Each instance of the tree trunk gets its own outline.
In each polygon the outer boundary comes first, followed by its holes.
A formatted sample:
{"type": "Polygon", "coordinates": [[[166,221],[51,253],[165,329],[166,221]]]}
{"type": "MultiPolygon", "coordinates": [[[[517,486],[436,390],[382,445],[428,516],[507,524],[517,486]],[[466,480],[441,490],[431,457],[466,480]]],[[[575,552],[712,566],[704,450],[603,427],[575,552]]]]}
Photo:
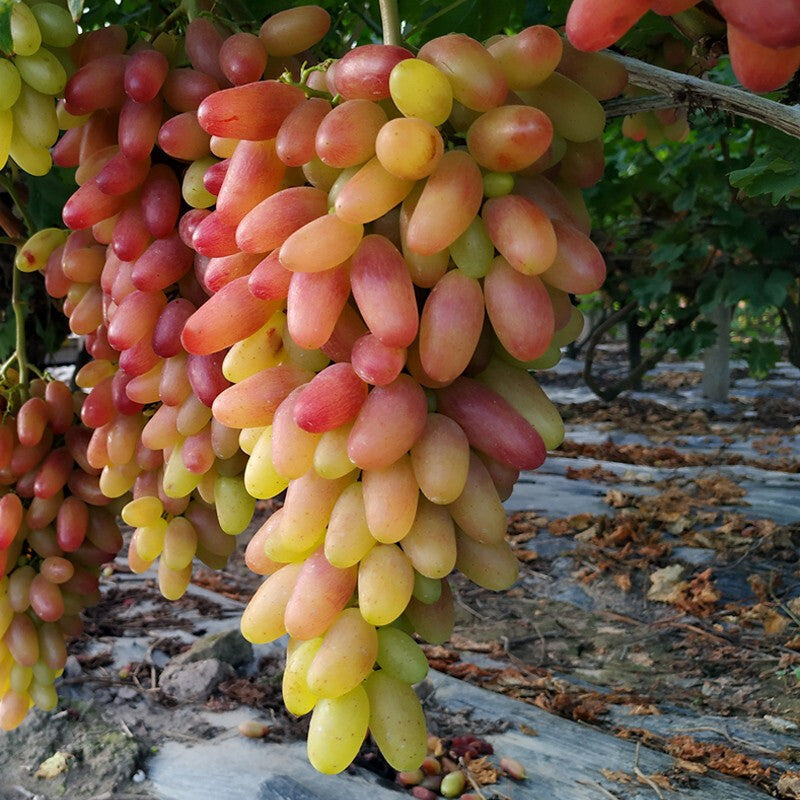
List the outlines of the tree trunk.
{"type": "Polygon", "coordinates": [[[704,398],[720,402],[727,402],[729,397],[730,379],[730,366],[729,361],[731,310],[729,306],[719,305],[706,316],[716,325],[716,342],[704,352],[704,366],[702,386],[704,398]]]}
{"type": "MultiPolygon", "coordinates": [[[[629,316],[626,321],[627,346],[629,366],[629,372],[632,373],[640,366],[642,360],[641,351],[641,344],[643,337],[643,331],[638,322],[638,315],[634,313],[629,316]]],[[[631,387],[636,390],[640,390],[642,385],[641,375],[631,387]]]]}

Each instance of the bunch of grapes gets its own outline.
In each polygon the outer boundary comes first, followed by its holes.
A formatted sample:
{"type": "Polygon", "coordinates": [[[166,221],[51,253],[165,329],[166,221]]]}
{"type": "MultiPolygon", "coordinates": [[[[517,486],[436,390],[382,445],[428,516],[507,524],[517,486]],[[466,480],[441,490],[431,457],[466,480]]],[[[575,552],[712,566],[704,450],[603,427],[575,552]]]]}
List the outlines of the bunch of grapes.
{"type": "Polygon", "coordinates": [[[45,175],[51,167],[52,162],[49,148],[57,141],[59,126],[53,97],[61,93],[74,66],[68,49],[78,37],[78,29],[66,7],[52,2],[42,2],[29,5],[19,0],[10,4],[10,26],[12,49],[10,53],[0,52],[0,170],[10,156],[21,169],[33,175],[45,175]]]}
{"type": "MultiPolygon", "coordinates": [[[[757,92],[768,92],[781,88],[791,79],[800,66],[800,12],[796,0],[774,0],[768,3],[755,3],[750,0],[714,0],[714,5],[727,23],[727,38],[732,67],[739,81],[746,87],[757,92]]],[[[569,11],[566,28],[568,37],[574,46],[584,51],[595,51],[610,46],[622,36],[648,11],[667,16],[681,13],[697,5],[701,0],[574,0],[569,11]]]]}
{"type": "MultiPolygon", "coordinates": [[[[219,142],[237,142],[223,162],[207,165],[202,182],[216,205],[183,216],[195,251],[210,260],[195,262],[210,298],[185,320],[180,340],[191,357],[219,358],[230,384],[211,403],[215,422],[235,431],[248,458],[242,484],[249,495],[266,499],[286,490],[285,506],[269,518],[248,545],[247,562],[267,578],[245,610],[241,629],[248,640],[263,643],[290,634],[283,694],[290,712],[312,714],[307,750],[316,769],[338,773],[352,761],[368,729],[392,767],[416,770],[426,753],[425,722],[413,685],[424,677],[428,665],[412,634],[435,643],[450,637],[454,606],[446,578],[455,567],[482,587],[508,588],[517,577],[517,561],[507,542],[503,505],[522,469],[536,469],[564,435],[561,419],[528,370],[552,366],[583,326],[569,295],[595,291],[605,278],[604,260],[588,236],[589,219],[579,191],[602,175],[604,114],[596,96],[614,96],[626,82],[617,69],[593,70],[595,59],[572,51],[559,72],[564,45],[556,31],[539,26],[482,45],[466,36],[445,36],[425,44],[416,58],[405,48],[388,45],[358,46],[338,61],[304,68],[299,77],[251,82],[214,92],[201,102],[196,115],[202,129],[219,142]]],[[[327,28],[325,11],[311,6],[270,17],[261,32],[280,29],[284,56],[309,48],[327,28]]]]}
{"type": "Polygon", "coordinates": [[[28,269],[39,269],[93,359],[78,372],[86,461],[101,497],[112,498],[135,531],[128,551],[131,568],[143,572],[156,560],[163,595],[178,598],[190,581],[193,557],[222,567],[259,500],[286,492],[285,504],[259,529],[247,548],[248,565],[266,578],[242,617],[243,635],[257,643],[290,634],[283,693],[290,712],[312,715],[308,746],[313,765],[328,774],[351,763],[368,729],[392,767],[414,771],[427,753],[424,715],[412,686],[427,674],[427,662],[412,634],[434,643],[448,639],[454,620],[448,576],[455,567],[479,585],[500,591],[516,581],[518,563],[507,542],[503,501],[523,470],[537,468],[564,436],[560,416],[530,373],[557,364],[561,347],[578,337],[584,322],[570,296],[595,291],[606,276],[603,259],[589,237],[590,221],[580,192],[602,177],[604,113],[598,100],[618,95],[628,78],[615,62],[565,46],[557,32],[540,25],[481,44],[461,34],[434,38],[417,55],[392,44],[359,46],[337,61],[312,64],[308,51],[327,33],[331,19],[320,7],[306,6],[273,15],[256,34],[228,34],[203,17],[188,24],[184,46],[167,36],[129,46],[124,29],[113,26],[81,35],[71,50],[78,69],[67,83],[59,111],[65,133],[52,152],[56,164],[75,168],[79,187],[63,209],[70,235],[46,232],[49,250],[21,259],[28,269]],[[192,67],[176,61],[185,50],[192,67]]]}
{"type": "Polygon", "coordinates": [[[0,428],[0,729],[9,730],[19,725],[32,704],[47,711],[55,707],[57,698],[53,684],[67,660],[66,639],[82,633],[81,611],[99,601],[98,579],[100,566],[112,560],[123,543],[116,520],[117,507],[100,489],[100,471],[90,465],[87,455],[91,432],[76,420],[83,397],[79,392],[75,397],[63,382],[35,379],[30,386],[31,397],[21,404],[12,369],[8,370],[2,396],[3,418],[0,428]]]}

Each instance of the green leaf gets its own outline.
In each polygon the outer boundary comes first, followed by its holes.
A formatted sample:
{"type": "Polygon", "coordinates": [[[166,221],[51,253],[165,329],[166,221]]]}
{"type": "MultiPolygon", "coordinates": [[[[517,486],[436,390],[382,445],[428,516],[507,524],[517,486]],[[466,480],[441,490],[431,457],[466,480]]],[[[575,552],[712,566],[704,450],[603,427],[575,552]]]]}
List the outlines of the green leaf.
{"type": "Polygon", "coordinates": [[[78,22],[83,12],[84,4],[84,0],[68,0],[68,8],[71,14],[74,21],[78,22]]]}
{"type": "Polygon", "coordinates": [[[767,136],[768,147],[746,168],[731,171],[729,175],[730,183],[750,197],[769,195],[775,205],[800,191],[800,140],[771,130],[767,136]]]}
{"type": "Polygon", "coordinates": [[[672,282],[664,271],[657,271],[648,275],[631,278],[628,282],[633,295],[642,305],[647,306],[658,302],[668,295],[672,287],[672,282]]]}
{"type": "Polygon", "coordinates": [[[62,214],[63,207],[66,201],[75,190],[74,177],[74,170],[69,170],[56,167],[42,177],[26,176],[26,183],[29,191],[28,210],[37,229],[48,227],[63,227],[62,214]]]}
{"type": "Polygon", "coordinates": [[[759,379],[765,379],[781,357],[781,352],[779,347],[773,342],[766,342],[755,339],[740,347],[741,354],[747,362],[750,375],[759,379]]]}
{"type": "Polygon", "coordinates": [[[13,0],[0,0],[0,50],[9,54],[13,52],[13,44],[11,34],[11,15],[13,4],[13,0]]]}

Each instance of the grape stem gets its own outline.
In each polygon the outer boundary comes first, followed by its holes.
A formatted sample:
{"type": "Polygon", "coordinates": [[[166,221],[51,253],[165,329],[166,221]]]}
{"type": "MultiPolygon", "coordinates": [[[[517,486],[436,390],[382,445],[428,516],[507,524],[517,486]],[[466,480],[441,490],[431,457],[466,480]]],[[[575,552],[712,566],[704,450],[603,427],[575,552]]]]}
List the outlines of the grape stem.
{"type": "Polygon", "coordinates": [[[628,70],[630,84],[658,93],[656,97],[626,98],[606,102],[604,106],[608,117],[622,116],[642,111],[681,107],[716,109],[761,122],[796,138],[800,138],[800,108],[784,105],[739,88],[726,86],[652,65],[611,51],[602,51],[606,55],[620,63],[628,70]]]}
{"type": "Polygon", "coordinates": [[[380,13],[382,22],[383,40],[384,44],[389,45],[401,45],[403,40],[401,33],[399,10],[397,0],[379,0],[380,13]]]}
{"type": "Polygon", "coordinates": [[[162,33],[166,31],[173,22],[188,12],[185,3],[183,1],[163,19],[159,25],[154,28],[150,35],[149,40],[151,43],[162,33]]]}
{"type": "Polygon", "coordinates": [[[16,346],[14,357],[17,363],[19,374],[19,382],[23,401],[27,399],[28,379],[28,373],[29,367],[27,358],[26,345],[25,318],[26,314],[25,303],[21,295],[21,288],[20,271],[12,265],[12,307],[15,319],[16,346]]]}
{"type": "MultiPolygon", "coordinates": [[[[27,230],[27,235],[30,236],[36,227],[17,191],[11,178],[0,172],[0,187],[8,194],[18,211],[27,230]]],[[[5,230],[10,236],[14,236],[17,231],[5,230]]],[[[6,228],[4,219],[4,228],[6,228]]]]}

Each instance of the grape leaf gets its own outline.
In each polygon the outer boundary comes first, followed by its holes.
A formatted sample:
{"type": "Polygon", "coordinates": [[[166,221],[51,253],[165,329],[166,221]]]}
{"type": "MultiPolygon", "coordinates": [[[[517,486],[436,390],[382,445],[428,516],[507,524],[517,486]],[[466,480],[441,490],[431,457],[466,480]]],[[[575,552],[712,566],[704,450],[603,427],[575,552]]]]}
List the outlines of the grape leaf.
{"type": "Polygon", "coordinates": [[[74,21],[78,22],[83,12],[84,4],[84,0],[68,0],[68,8],[71,14],[74,21]]]}
{"type": "Polygon", "coordinates": [[[768,138],[769,148],[759,155],[748,167],[730,172],[729,179],[731,184],[749,196],[771,195],[773,206],[800,191],[800,140],[775,132],[770,132],[768,138]]]}
{"type": "Polygon", "coordinates": [[[11,33],[11,15],[13,4],[13,0],[0,0],[0,50],[6,53],[11,53],[13,48],[11,33]]]}

